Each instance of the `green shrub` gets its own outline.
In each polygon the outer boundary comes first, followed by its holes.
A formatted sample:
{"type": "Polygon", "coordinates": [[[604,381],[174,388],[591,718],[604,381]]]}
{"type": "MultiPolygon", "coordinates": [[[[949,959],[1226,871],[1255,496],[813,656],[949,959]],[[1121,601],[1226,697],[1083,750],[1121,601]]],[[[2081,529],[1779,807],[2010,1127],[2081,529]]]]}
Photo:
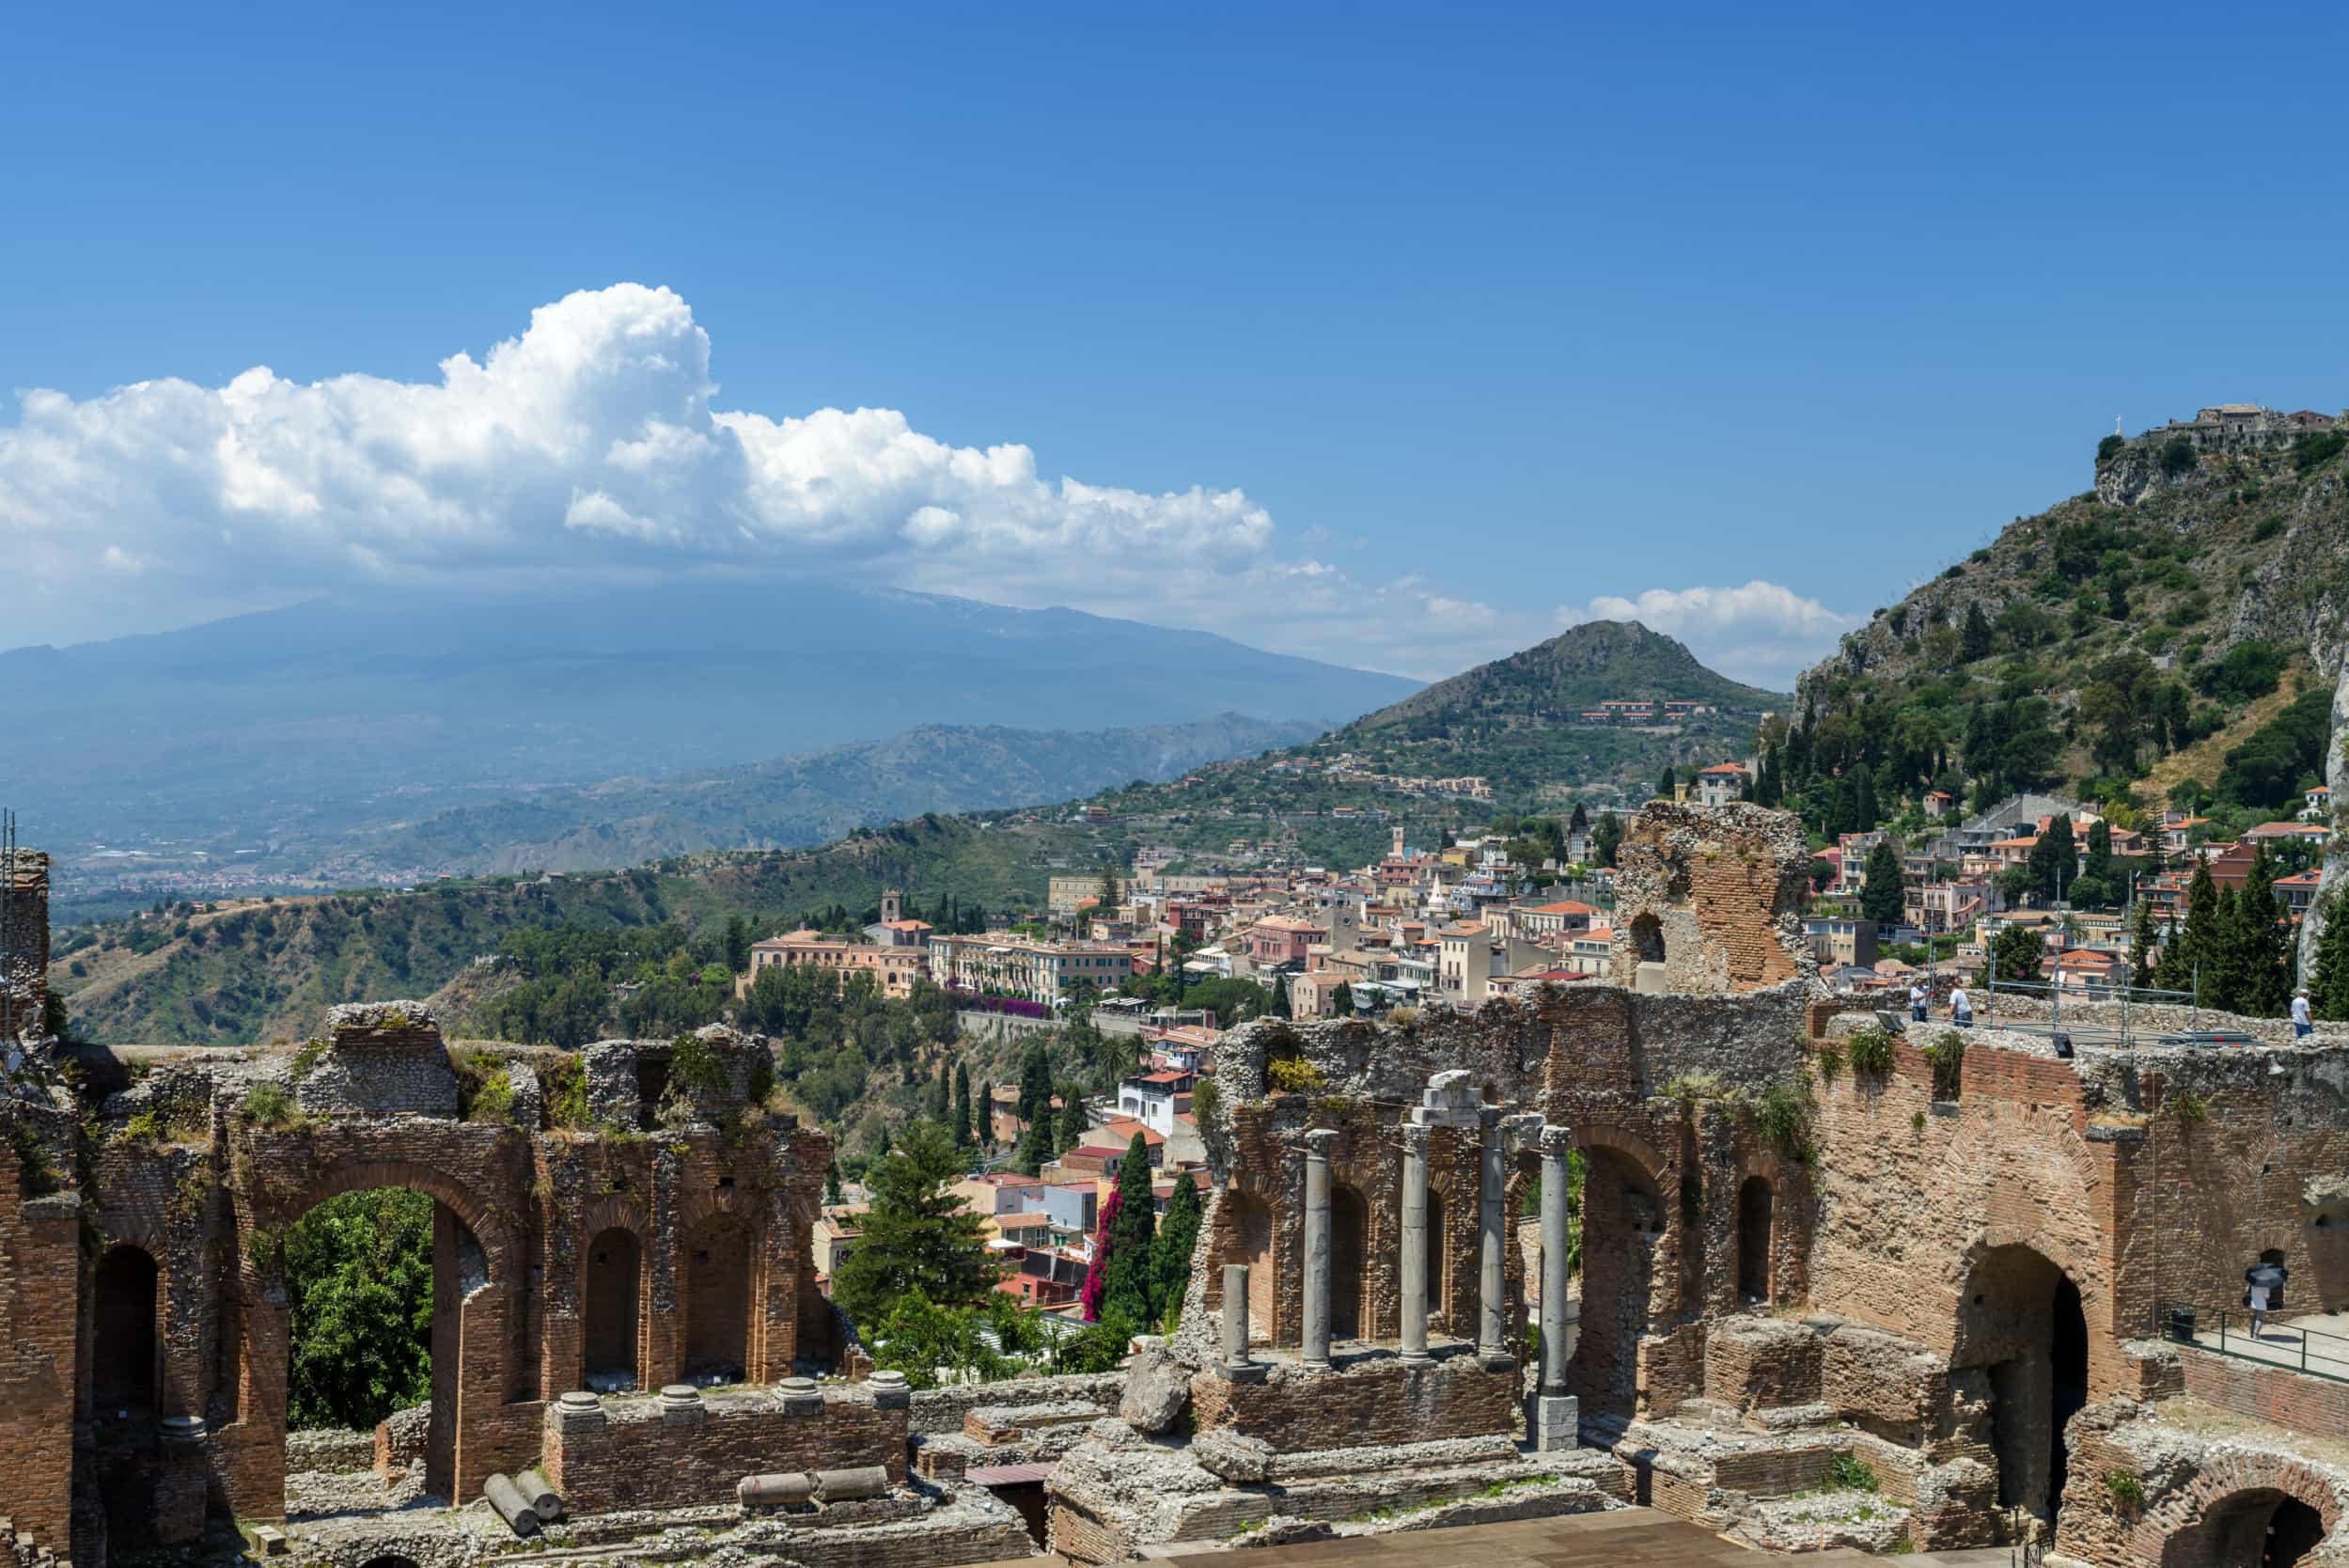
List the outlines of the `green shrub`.
{"type": "Polygon", "coordinates": [[[694,1034],[682,1034],[672,1043],[669,1080],[673,1091],[681,1089],[696,1098],[722,1098],[730,1090],[730,1080],[724,1062],[708,1042],[694,1034]]]}
{"type": "Polygon", "coordinates": [[[243,1118],[250,1124],[260,1127],[279,1129],[296,1124],[301,1119],[301,1112],[292,1095],[286,1086],[274,1080],[261,1080],[252,1085],[245,1095],[242,1108],[243,1118]]]}
{"type": "Polygon", "coordinates": [[[1837,1454],[1831,1460],[1827,1474],[1827,1484],[1830,1490],[1873,1492],[1879,1491],[1880,1483],[1877,1474],[1866,1461],[1851,1454],[1837,1454]]]}
{"type": "Polygon", "coordinates": [[[541,1072],[549,1121],[553,1126],[579,1129],[587,1128],[591,1119],[586,1091],[584,1065],[575,1054],[566,1053],[555,1058],[541,1072]]]}
{"type": "Polygon", "coordinates": [[[1845,1066],[1844,1049],[1840,1043],[1830,1041],[1820,1044],[1813,1055],[1822,1081],[1832,1084],[1845,1066]]]}
{"type": "Polygon", "coordinates": [[[1802,1163],[1809,1163],[1815,1152],[1810,1132],[1813,1101],[1808,1077],[1774,1081],[1762,1094],[1755,1112],[1757,1129],[1784,1154],[1802,1163]]]}
{"type": "Polygon", "coordinates": [[[1853,1032],[1846,1041],[1846,1058],[1855,1073],[1880,1076],[1890,1072],[1894,1061],[1893,1036],[1882,1024],[1871,1024],[1853,1032]]]}
{"type": "Polygon", "coordinates": [[[2294,442],[2291,454],[2295,469],[2303,474],[2330,462],[2349,445],[2349,436],[2339,431],[2307,433],[2294,442]]]}
{"type": "Polygon", "coordinates": [[[2142,1507],[2146,1499],[2146,1494],[2142,1479],[2133,1472],[2115,1471],[2107,1473],[2105,1480],[2106,1489],[2115,1503],[2122,1509],[2133,1510],[2142,1507]]]}
{"type": "Polygon", "coordinates": [[[2180,435],[2173,437],[2162,447],[2159,455],[2159,468],[2166,477],[2176,478],[2194,470],[2197,465],[2198,458],[2194,446],[2188,438],[2180,435]]]}
{"type": "Polygon", "coordinates": [[[509,1065],[498,1058],[478,1051],[467,1053],[451,1062],[458,1081],[460,1120],[471,1122],[496,1122],[511,1121],[515,1105],[515,1092],[509,1065]]]}
{"type": "Polygon", "coordinates": [[[1291,1057],[1272,1060],[1267,1067],[1268,1081],[1275,1091],[1283,1093],[1308,1092],[1324,1088],[1325,1080],[1320,1069],[1301,1057],[1291,1057]]]}
{"type": "Polygon", "coordinates": [[[2176,1095],[2172,1104],[2177,1120],[2183,1124],[2191,1125],[2206,1121],[2208,1114],[2208,1103],[2205,1097],[2192,1090],[2185,1090],[2176,1095]]]}
{"type": "Polygon", "coordinates": [[[2096,453],[2096,462],[2100,466],[2120,454],[2127,446],[2126,438],[2118,433],[2104,436],[2099,442],[2096,453]]]}
{"type": "Polygon", "coordinates": [[[1959,1098],[1962,1080],[1962,1065],[1965,1050],[1965,1039],[1962,1031],[1953,1028],[1945,1030],[1924,1050],[1933,1069],[1933,1098],[1939,1101],[1954,1101],[1959,1098]]]}

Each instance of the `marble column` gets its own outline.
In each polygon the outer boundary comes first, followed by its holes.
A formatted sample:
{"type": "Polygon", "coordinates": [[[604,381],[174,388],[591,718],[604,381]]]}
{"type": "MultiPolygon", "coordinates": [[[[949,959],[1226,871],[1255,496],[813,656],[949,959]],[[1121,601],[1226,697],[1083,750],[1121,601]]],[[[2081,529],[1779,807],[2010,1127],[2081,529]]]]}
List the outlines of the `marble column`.
{"type": "Polygon", "coordinates": [[[1543,1276],[1540,1327],[1541,1348],[1540,1382],[1533,1413],[1533,1441],[1543,1451],[1573,1448],[1578,1443],[1578,1402],[1565,1392],[1568,1355],[1568,1215],[1569,1157],[1573,1142],[1571,1129],[1546,1124],[1541,1128],[1543,1276]]]}
{"type": "Polygon", "coordinates": [[[1480,1318],[1477,1356],[1488,1370],[1506,1370],[1515,1365],[1506,1344],[1507,1159],[1499,1107],[1485,1107],[1480,1114],[1481,1161],[1480,1201],[1480,1318]]]}
{"type": "Polygon", "coordinates": [[[1406,1364],[1426,1365],[1433,1361],[1428,1353],[1428,1215],[1430,1128],[1407,1123],[1400,1129],[1402,1147],[1402,1187],[1400,1268],[1402,1356],[1406,1364]]]}
{"type": "Polygon", "coordinates": [[[1330,1148],[1339,1135],[1334,1130],[1317,1129],[1305,1134],[1305,1209],[1303,1231],[1304,1266],[1302,1361],[1309,1369],[1326,1369],[1330,1364],[1332,1269],[1330,1148]]]}

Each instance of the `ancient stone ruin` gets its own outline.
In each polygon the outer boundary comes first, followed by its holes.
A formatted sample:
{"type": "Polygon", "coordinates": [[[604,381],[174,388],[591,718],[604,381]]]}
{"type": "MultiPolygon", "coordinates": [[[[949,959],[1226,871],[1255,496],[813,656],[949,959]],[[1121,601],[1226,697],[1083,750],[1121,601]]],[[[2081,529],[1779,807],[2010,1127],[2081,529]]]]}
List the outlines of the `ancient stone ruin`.
{"type": "MultiPolygon", "coordinates": [[[[2349,1562],[2349,1350],[2330,1364],[2306,1314],[2349,1308],[2349,1032],[2227,1019],[2232,1045],[2185,1034],[2209,1019],[2066,1002],[2063,1029],[2005,996],[1970,1034],[1882,1019],[1826,996],[1793,928],[1802,840],[1786,818],[1737,805],[1652,808],[1627,839],[1615,977],[1394,1024],[1257,1022],[1227,1035],[1198,1112],[1214,1182],[1180,1328],[1116,1373],[917,1390],[870,1366],[814,1284],[809,1244],[829,1142],[764,1105],[773,1063],[764,1040],[716,1027],[681,1040],[453,1054],[418,1003],[336,1008],[318,1039],[283,1050],[67,1050],[20,1021],[0,1101],[0,1507],[20,1561],[102,1561],[215,1546],[353,1568],[459,1568],[499,1556],[918,1565],[996,1560],[1046,1544],[1076,1560],[1645,1505],[1778,1550],[2042,1543],[2060,1560],[2114,1565],[2349,1562]],[[286,1229],[326,1196],[389,1185],[434,1201],[433,1398],[365,1439],[287,1434],[286,1229]],[[2263,1257],[2290,1267],[2292,1321],[2273,1355],[2210,1332],[2263,1257]],[[315,1494],[329,1471],[372,1490],[349,1505],[315,1494]]],[[[17,1001],[42,982],[37,960],[0,962],[17,1001]]],[[[29,917],[44,894],[34,856],[11,909],[29,917]]]]}

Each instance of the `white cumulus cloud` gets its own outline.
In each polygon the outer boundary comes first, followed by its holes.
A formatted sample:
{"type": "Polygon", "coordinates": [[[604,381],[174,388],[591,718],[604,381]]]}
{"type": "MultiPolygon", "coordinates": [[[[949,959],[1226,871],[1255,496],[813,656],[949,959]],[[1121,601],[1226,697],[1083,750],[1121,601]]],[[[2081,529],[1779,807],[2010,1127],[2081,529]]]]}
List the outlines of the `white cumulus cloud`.
{"type": "Polygon", "coordinates": [[[1795,674],[1831,651],[1840,636],[1859,621],[1778,584],[1757,578],[1741,586],[1647,589],[1633,597],[1602,593],[1582,606],[1561,606],[1557,615],[1562,625],[1595,619],[1634,620],[1683,641],[1703,664],[1735,678],[1778,690],[1790,690],[1795,674]]]}
{"type": "MultiPolygon", "coordinates": [[[[216,387],[164,378],[81,399],[45,388],[19,392],[17,421],[0,424],[0,544],[14,563],[15,588],[0,647],[117,635],[378,583],[517,588],[741,570],[820,579],[829,573],[1028,607],[1053,604],[1225,634],[1260,646],[1435,679],[1540,640],[1555,624],[1406,573],[1377,581],[1284,547],[1267,510],[1242,490],[1199,484],[1154,493],[1047,473],[1026,444],[955,447],[916,431],[897,410],[824,408],[791,416],[717,406],[710,337],[673,290],[624,282],[539,306],[519,337],[442,360],[437,380],[406,382],[356,373],[300,384],[256,366],[216,387]]],[[[1748,669],[1768,667],[1776,645],[1828,641],[1841,623],[1812,602],[1762,583],[1594,601],[1589,615],[1634,614],[1707,651],[1755,649],[1748,669]]],[[[1344,542],[1317,528],[1301,542],[1344,542]]]]}

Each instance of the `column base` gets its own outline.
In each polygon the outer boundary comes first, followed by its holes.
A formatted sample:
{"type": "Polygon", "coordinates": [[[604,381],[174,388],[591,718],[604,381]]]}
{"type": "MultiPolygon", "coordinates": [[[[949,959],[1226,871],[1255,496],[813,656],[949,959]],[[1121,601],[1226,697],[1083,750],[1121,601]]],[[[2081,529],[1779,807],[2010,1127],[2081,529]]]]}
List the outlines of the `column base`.
{"type": "Polygon", "coordinates": [[[1436,1358],[1423,1352],[1415,1353],[1406,1351],[1401,1355],[1402,1364],[1408,1368],[1418,1369],[1431,1368],[1436,1364],[1436,1358]]]}
{"type": "Polygon", "coordinates": [[[1332,1370],[1333,1362],[1327,1358],[1320,1358],[1303,1357],[1300,1362],[1302,1370],[1308,1372],[1323,1372],[1332,1370]]]}
{"type": "Polygon", "coordinates": [[[1265,1363],[1252,1362],[1239,1365],[1225,1364],[1216,1369],[1217,1374],[1227,1382],[1236,1384],[1256,1384],[1264,1382],[1269,1369],[1265,1363]]]}
{"type": "Polygon", "coordinates": [[[1519,1363],[1516,1357],[1504,1352],[1480,1352],[1477,1357],[1479,1366],[1484,1371],[1492,1372],[1505,1372],[1517,1370],[1519,1363]]]}
{"type": "Polygon", "coordinates": [[[1533,1402],[1532,1421],[1532,1443],[1538,1451],[1554,1451],[1573,1449],[1579,1446],[1578,1400],[1575,1396],[1537,1396],[1533,1402]]]}

